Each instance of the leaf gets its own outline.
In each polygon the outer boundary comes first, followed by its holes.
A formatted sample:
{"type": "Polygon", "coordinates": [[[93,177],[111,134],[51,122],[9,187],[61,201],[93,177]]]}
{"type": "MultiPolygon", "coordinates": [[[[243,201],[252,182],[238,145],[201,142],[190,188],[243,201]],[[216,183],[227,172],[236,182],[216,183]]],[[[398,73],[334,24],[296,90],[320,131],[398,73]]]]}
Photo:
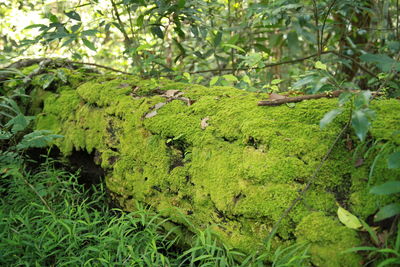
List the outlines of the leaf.
{"type": "Polygon", "coordinates": [[[374,217],[374,221],[377,222],[381,221],[383,220],[394,216],[400,214],[400,203],[392,203],[381,208],[378,212],[374,217]]]}
{"type": "Polygon", "coordinates": [[[83,38],[82,39],[82,40],[85,46],[94,51],[96,51],[96,48],[93,43],[88,40],[89,39],[83,38]]]}
{"type": "Polygon", "coordinates": [[[240,47],[232,44],[226,43],[221,46],[223,47],[227,47],[238,50],[244,53],[246,53],[246,51],[240,47]]]}
{"type": "Polygon", "coordinates": [[[315,68],[323,70],[327,70],[327,66],[320,61],[317,61],[315,64],[315,68]]]}
{"type": "Polygon", "coordinates": [[[227,80],[227,81],[234,82],[238,82],[238,81],[237,77],[231,74],[229,74],[221,76],[227,80]]]}
{"type": "Polygon", "coordinates": [[[94,29],[89,29],[91,30],[86,30],[81,33],[82,35],[87,36],[95,36],[98,32],[99,34],[99,31],[94,29]]]}
{"type": "Polygon", "coordinates": [[[45,147],[53,140],[57,138],[61,138],[64,136],[60,135],[51,134],[50,135],[51,131],[45,130],[37,130],[33,132],[25,135],[21,141],[17,146],[17,149],[20,150],[28,148],[34,148],[32,147],[38,148],[45,147]]]}
{"type": "Polygon", "coordinates": [[[62,47],[66,46],[70,44],[75,40],[76,40],[76,37],[75,36],[68,39],[68,40],[63,43],[61,47],[62,47]]]}
{"type": "Polygon", "coordinates": [[[395,152],[389,155],[388,160],[388,168],[391,169],[395,169],[400,168],[400,151],[396,152],[395,152]]]}
{"type": "Polygon", "coordinates": [[[219,80],[219,76],[216,76],[212,78],[209,84],[211,86],[215,85],[218,81],[219,80]]]}
{"type": "Polygon", "coordinates": [[[286,107],[287,106],[290,108],[294,108],[296,105],[296,103],[286,103],[286,107]]]}
{"type": "Polygon", "coordinates": [[[343,109],[334,109],[325,114],[323,118],[320,121],[320,128],[322,129],[326,127],[329,124],[339,115],[343,112],[343,109]]]}
{"type": "Polygon", "coordinates": [[[48,27],[46,25],[42,24],[33,24],[31,25],[30,25],[24,28],[25,29],[41,28],[40,30],[44,29],[48,29],[48,27]]]}
{"type": "Polygon", "coordinates": [[[361,92],[356,95],[354,104],[355,104],[356,109],[360,109],[361,108],[366,107],[369,105],[369,101],[370,101],[372,95],[371,91],[367,90],[361,92]]]}
{"type": "Polygon", "coordinates": [[[391,70],[395,70],[400,71],[400,64],[395,60],[384,54],[368,54],[368,53],[361,56],[360,55],[360,59],[364,61],[364,62],[371,63],[375,65],[384,72],[390,72],[391,70]]]}
{"type": "Polygon", "coordinates": [[[78,31],[80,28],[82,24],[81,23],[77,23],[79,24],[76,24],[71,27],[71,31],[74,33],[78,31]]]}
{"type": "Polygon", "coordinates": [[[269,100],[272,101],[283,99],[287,98],[288,97],[275,93],[270,93],[269,96],[269,100]]]}
{"type": "Polygon", "coordinates": [[[283,80],[279,79],[275,79],[271,81],[271,84],[274,85],[281,83],[283,80]]]}
{"type": "Polygon", "coordinates": [[[43,86],[42,84],[43,89],[45,89],[49,87],[52,82],[53,82],[55,78],[53,74],[46,74],[42,76],[40,80],[43,82],[43,86]]]}
{"type": "Polygon", "coordinates": [[[80,16],[77,12],[73,11],[69,11],[71,12],[65,12],[65,15],[74,20],[81,21],[81,17],[80,16]]]}
{"type": "Polygon", "coordinates": [[[366,136],[369,129],[370,123],[366,114],[363,110],[354,110],[352,116],[352,125],[358,138],[362,141],[364,141],[366,136]]]}
{"type": "Polygon", "coordinates": [[[221,43],[222,37],[222,33],[221,31],[217,31],[219,32],[215,35],[214,42],[214,46],[216,47],[221,43]]]}
{"type": "Polygon", "coordinates": [[[67,83],[68,79],[67,81],[67,77],[65,71],[62,69],[58,69],[56,73],[58,78],[65,83],[67,83]]]}
{"type": "Polygon", "coordinates": [[[387,195],[391,194],[400,193],[400,181],[390,181],[381,185],[375,186],[371,188],[370,193],[378,195],[387,195]]]}
{"type": "Polygon", "coordinates": [[[184,72],[183,75],[189,82],[191,80],[191,76],[190,73],[186,72],[184,72]]]}
{"type": "Polygon", "coordinates": [[[342,106],[350,100],[353,94],[353,93],[346,91],[348,92],[344,92],[339,95],[339,106],[342,106]]]}
{"type": "Polygon", "coordinates": [[[337,213],[339,220],[347,227],[353,229],[360,229],[362,226],[362,224],[359,219],[348,211],[339,206],[337,213]]]}
{"type": "Polygon", "coordinates": [[[153,26],[151,29],[151,31],[153,34],[161,39],[164,39],[164,34],[160,27],[158,26],[153,26]]]}

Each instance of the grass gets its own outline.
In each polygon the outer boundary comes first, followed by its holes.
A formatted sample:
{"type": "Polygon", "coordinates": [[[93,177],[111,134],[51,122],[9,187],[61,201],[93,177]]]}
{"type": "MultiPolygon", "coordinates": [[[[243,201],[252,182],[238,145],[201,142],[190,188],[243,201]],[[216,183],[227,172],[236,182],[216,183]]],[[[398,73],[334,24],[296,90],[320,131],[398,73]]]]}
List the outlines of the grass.
{"type": "MultiPolygon", "coordinates": [[[[138,204],[136,211],[128,213],[117,209],[110,208],[104,188],[100,185],[94,186],[89,190],[78,183],[78,175],[55,168],[51,159],[40,165],[36,171],[23,171],[23,168],[14,168],[3,169],[0,181],[0,266],[7,266],[265,266],[265,255],[246,255],[229,249],[218,242],[216,237],[208,230],[196,234],[190,247],[182,247],[179,242],[180,236],[173,233],[174,229],[166,230],[163,226],[168,219],[162,218],[150,210],[138,204]]],[[[296,256],[294,265],[284,265],[293,258],[286,260],[287,254],[278,258],[274,266],[298,266],[308,257],[298,257],[302,252],[296,256]],[[281,264],[283,258],[285,263],[281,264]]]]}

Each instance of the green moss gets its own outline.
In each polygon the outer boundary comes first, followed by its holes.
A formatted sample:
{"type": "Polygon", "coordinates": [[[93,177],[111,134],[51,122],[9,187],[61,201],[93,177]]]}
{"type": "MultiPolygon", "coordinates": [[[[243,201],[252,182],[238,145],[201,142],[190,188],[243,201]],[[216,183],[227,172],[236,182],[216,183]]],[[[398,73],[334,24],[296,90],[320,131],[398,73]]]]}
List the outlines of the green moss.
{"type": "Polygon", "coordinates": [[[341,266],[345,267],[350,266],[361,266],[361,257],[354,253],[342,253],[346,250],[359,245],[359,241],[354,230],[347,228],[336,221],[320,212],[314,212],[303,218],[296,228],[296,236],[299,242],[305,242],[310,243],[311,261],[315,266],[324,266],[328,267],[333,266],[341,266]]]}
{"type": "MultiPolygon", "coordinates": [[[[108,171],[106,179],[107,186],[124,209],[134,209],[134,200],[148,204],[166,216],[170,216],[177,222],[188,225],[192,229],[206,229],[210,224],[228,245],[249,252],[265,248],[263,241],[283,212],[299,194],[311,177],[348,117],[346,113],[322,131],[319,127],[319,121],[326,112],[336,107],[336,99],[305,101],[292,108],[286,106],[270,107],[257,106],[260,95],[228,87],[206,87],[173,82],[168,80],[142,80],[136,77],[106,75],[94,76],[87,82],[79,85],[76,90],[66,86],[56,92],[37,97],[44,100],[43,112],[38,117],[37,128],[50,129],[65,136],[56,143],[64,154],[68,155],[74,150],[97,151],[99,155],[95,161],[108,171]],[[167,101],[162,95],[167,90],[180,90],[195,103],[191,105],[180,99],[167,101]],[[166,103],[161,108],[154,108],[158,103],[166,103]],[[177,216],[177,210],[188,217],[177,216]],[[145,116],[156,110],[155,116],[145,116]]],[[[317,236],[321,233],[323,248],[312,247],[313,261],[319,264],[333,254],[340,260],[339,249],[359,244],[353,232],[347,230],[325,215],[335,216],[336,202],[344,202],[360,217],[370,216],[376,209],[376,200],[368,201],[365,194],[368,190],[365,178],[369,170],[366,166],[356,168],[343,140],[334,150],[303,200],[286,217],[279,228],[273,246],[292,243],[296,234],[299,240],[307,240],[317,244],[317,236]],[[317,220],[315,237],[308,237],[307,222],[317,220]],[[335,235],[343,237],[345,241],[331,238],[335,235]],[[326,224],[325,233],[321,229],[326,224]]],[[[372,132],[374,138],[391,139],[386,126],[400,119],[400,103],[391,101],[382,101],[375,104],[380,121],[372,132]],[[384,107],[388,102],[391,112],[384,107]],[[381,111],[391,114],[379,115],[381,111]]],[[[385,171],[382,163],[377,165],[377,172],[385,171]]],[[[330,266],[341,266],[339,260],[334,260],[330,266]]],[[[400,177],[399,172],[392,172],[393,178],[400,177]]],[[[383,179],[374,179],[374,184],[383,179]]]]}

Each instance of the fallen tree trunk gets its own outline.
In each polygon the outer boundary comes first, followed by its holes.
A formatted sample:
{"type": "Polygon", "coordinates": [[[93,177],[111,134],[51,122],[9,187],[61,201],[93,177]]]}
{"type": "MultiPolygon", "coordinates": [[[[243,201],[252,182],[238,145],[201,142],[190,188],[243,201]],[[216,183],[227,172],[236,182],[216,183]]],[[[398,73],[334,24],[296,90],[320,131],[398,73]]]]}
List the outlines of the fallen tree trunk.
{"type": "MultiPolygon", "coordinates": [[[[102,75],[64,69],[68,79],[66,83],[56,79],[46,91],[42,89],[39,76],[34,82],[32,110],[37,116],[36,129],[48,129],[65,137],[54,143],[66,157],[77,151],[84,151],[94,156],[94,161],[106,171],[106,185],[119,205],[126,210],[134,210],[136,201],[149,205],[163,215],[194,230],[212,227],[229,246],[248,252],[265,250],[265,239],[280,216],[298,196],[309,180],[347,119],[349,114],[344,114],[324,130],[320,130],[319,121],[325,113],[336,107],[336,99],[325,99],[304,101],[291,108],[286,106],[262,107],[256,105],[264,96],[228,87],[206,87],[164,80],[145,80],[130,76],[102,75]]],[[[336,217],[337,203],[364,219],[376,212],[378,200],[385,203],[385,198],[368,194],[367,180],[373,156],[363,159],[363,165],[356,164],[351,160],[354,152],[354,143],[349,136],[336,147],[302,201],[284,218],[272,242],[272,247],[306,241],[311,244],[311,261],[318,266],[358,266],[360,258],[355,254],[340,254],[343,250],[359,245],[361,241],[355,231],[340,224],[336,217]]],[[[400,143],[392,134],[398,127],[400,120],[400,105],[398,100],[375,101],[373,106],[378,114],[372,129],[371,138],[400,143]]],[[[383,156],[375,165],[376,170],[369,184],[376,184],[400,174],[385,169],[385,160],[383,156]]]]}

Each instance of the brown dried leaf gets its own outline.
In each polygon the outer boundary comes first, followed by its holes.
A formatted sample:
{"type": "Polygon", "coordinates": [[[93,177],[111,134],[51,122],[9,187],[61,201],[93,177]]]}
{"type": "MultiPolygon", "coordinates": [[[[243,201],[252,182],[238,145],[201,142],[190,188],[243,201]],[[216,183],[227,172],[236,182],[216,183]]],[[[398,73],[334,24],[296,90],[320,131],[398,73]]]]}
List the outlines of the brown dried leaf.
{"type": "Polygon", "coordinates": [[[152,107],[156,110],[157,110],[166,104],[165,102],[161,102],[159,103],[158,103],[152,107]]]}
{"type": "Polygon", "coordinates": [[[200,125],[202,130],[206,129],[207,126],[208,128],[209,124],[207,122],[209,119],[209,117],[206,117],[201,120],[201,124],[200,125]]]}
{"type": "Polygon", "coordinates": [[[283,99],[287,98],[287,96],[285,96],[278,94],[274,93],[270,93],[269,96],[269,100],[272,101],[283,99]]]}
{"type": "Polygon", "coordinates": [[[170,97],[177,96],[178,93],[182,93],[182,94],[180,94],[181,96],[183,93],[179,91],[180,90],[168,90],[164,92],[163,96],[170,97]]]}
{"type": "Polygon", "coordinates": [[[364,159],[362,158],[360,158],[356,160],[355,165],[356,168],[362,166],[364,162],[364,159]]]}
{"type": "Polygon", "coordinates": [[[121,88],[125,88],[130,86],[130,84],[126,83],[122,83],[124,84],[121,84],[117,87],[121,88]]]}
{"type": "Polygon", "coordinates": [[[157,116],[157,110],[155,110],[151,111],[151,112],[146,114],[144,118],[150,118],[155,116],[156,114],[157,116]]]}

